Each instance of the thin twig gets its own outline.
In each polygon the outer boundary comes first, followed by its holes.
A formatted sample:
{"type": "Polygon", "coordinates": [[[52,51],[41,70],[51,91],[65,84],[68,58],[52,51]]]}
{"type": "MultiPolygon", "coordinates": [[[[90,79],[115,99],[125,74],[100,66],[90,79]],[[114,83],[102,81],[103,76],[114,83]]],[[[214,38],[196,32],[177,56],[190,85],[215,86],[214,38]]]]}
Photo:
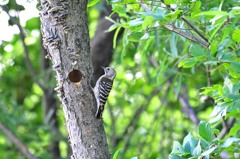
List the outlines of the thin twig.
{"type": "Polygon", "coordinates": [[[32,154],[24,144],[13,134],[14,133],[10,131],[4,124],[0,122],[0,129],[13,143],[20,151],[23,155],[24,154],[25,157],[29,159],[37,159],[37,157],[32,154]]]}
{"type": "Polygon", "coordinates": [[[207,82],[208,87],[212,86],[211,85],[211,81],[210,77],[211,75],[210,70],[208,65],[204,66],[206,67],[206,70],[207,82]]]}
{"type": "Polygon", "coordinates": [[[37,79],[37,73],[35,71],[32,63],[29,56],[29,51],[27,46],[25,42],[25,35],[22,27],[19,22],[19,19],[16,18],[11,16],[8,11],[9,11],[5,6],[1,6],[6,13],[7,13],[10,18],[10,20],[13,24],[17,25],[18,28],[20,32],[20,38],[23,46],[25,57],[26,64],[30,74],[33,79],[34,82],[38,84],[38,85],[43,91],[45,90],[45,86],[37,79]]]}
{"type": "MultiPolygon", "coordinates": [[[[207,48],[211,45],[206,41],[204,41],[208,38],[206,38],[194,27],[188,22],[184,17],[181,17],[181,19],[185,19],[182,21],[186,22],[186,20],[188,23],[187,22],[188,26],[190,24],[191,29],[195,31],[200,37],[204,39],[204,40],[202,40],[188,33],[183,31],[176,28],[175,25],[171,24],[166,24],[165,27],[166,28],[171,31],[176,33],[186,38],[203,46],[207,48]]],[[[154,14],[154,12],[147,6],[141,3],[139,3],[140,5],[147,13],[154,14]]]]}
{"type": "Polygon", "coordinates": [[[187,87],[186,86],[182,86],[183,90],[184,93],[179,93],[178,97],[178,101],[179,101],[182,107],[182,111],[186,114],[187,114],[190,120],[196,125],[198,125],[200,121],[195,111],[192,107],[189,102],[188,95],[187,87]]]}
{"type": "Polygon", "coordinates": [[[223,127],[218,137],[219,139],[223,139],[228,133],[232,127],[235,122],[235,120],[232,116],[232,118],[230,118],[227,122],[224,118],[222,123],[223,127]]]}
{"type": "Polygon", "coordinates": [[[208,48],[210,44],[192,35],[188,33],[178,29],[172,24],[167,24],[166,23],[165,28],[169,29],[169,30],[174,32],[188,39],[201,45],[207,48],[208,48]]]}
{"type": "MultiPolygon", "coordinates": [[[[180,18],[193,30],[207,43],[208,43],[208,39],[197,30],[199,29],[196,28],[188,21],[182,16],[180,18]]],[[[208,45],[210,45],[209,43],[208,45]]]]}

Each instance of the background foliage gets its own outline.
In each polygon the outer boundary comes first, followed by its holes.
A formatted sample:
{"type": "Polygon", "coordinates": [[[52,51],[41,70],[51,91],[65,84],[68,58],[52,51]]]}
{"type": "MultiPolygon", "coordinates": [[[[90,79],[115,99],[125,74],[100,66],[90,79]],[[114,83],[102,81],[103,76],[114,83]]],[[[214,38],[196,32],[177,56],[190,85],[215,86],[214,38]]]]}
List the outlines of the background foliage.
{"type": "MultiPolygon", "coordinates": [[[[169,158],[173,159],[192,158],[239,158],[240,148],[239,131],[240,127],[239,118],[240,62],[239,58],[240,52],[240,31],[239,24],[240,4],[238,0],[215,0],[209,1],[201,0],[174,0],[152,1],[116,0],[107,2],[113,6],[112,11],[120,16],[120,20],[113,20],[111,15],[107,19],[114,24],[107,31],[115,31],[114,40],[114,54],[111,65],[116,69],[117,75],[112,92],[109,97],[103,117],[111,153],[120,158],[169,158]],[[180,30],[195,38],[192,41],[181,35],[180,30]],[[192,42],[198,38],[205,43],[192,42]],[[124,28],[124,34],[120,35],[120,30],[124,28]],[[193,28],[187,22],[192,23],[193,28]],[[171,25],[173,30],[168,29],[171,25]]],[[[43,60],[44,54],[41,47],[40,25],[39,18],[34,15],[27,16],[31,10],[27,5],[31,4],[37,9],[36,2],[1,1],[1,25],[7,25],[9,36],[1,39],[0,56],[1,63],[0,68],[0,101],[1,107],[0,116],[0,122],[10,129],[24,144],[32,153],[40,158],[53,158],[54,154],[50,145],[56,141],[60,151],[58,158],[67,158],[70,152],[65,129],[63,115],[59,102],[56,111],[57,135],[52,135],[53,124],[48,120],[51,113],[46,113],[43,103],[42,95],[46,94],[46,90],[54,90],[55,82],[50,66],[43,68],[47,64],[43,60]],[[26,51],[23,45],[27,46],[34,73],[33,75],[29,69],[26,51]],[[21,26],[26,37],[22,39],[20,30],[21,26]],[[41,83],[45,84],[45,89],[41,88],[41,83]]],[[[24,158],[8,137],[0,130],[0,157],[5,158],[24,158]]],[[[89,20],[90,36],[93,37],[97,23],[99,10],[103,8],[97,1],[89,1],[89,20]]],[[[51,96],[56,98],[52,91],[51,96]]]]}

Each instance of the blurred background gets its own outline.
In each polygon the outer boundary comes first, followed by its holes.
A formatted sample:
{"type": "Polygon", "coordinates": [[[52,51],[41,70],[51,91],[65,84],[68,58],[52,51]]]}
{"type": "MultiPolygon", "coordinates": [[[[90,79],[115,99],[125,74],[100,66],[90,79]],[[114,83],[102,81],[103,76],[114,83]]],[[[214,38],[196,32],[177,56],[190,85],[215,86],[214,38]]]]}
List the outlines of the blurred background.
{"type": "MultiPolygon", "coordinates": [[[[111,7],[99,2],[94,6],[88,8],[89,30],[91,41],[92,57],[96,78],[103,74],[99,66],[111,66],[116,69],[117,74],[113,88],[107,102],[103,116],[103,120],[111,155],[119,150],[119,158],[131,158],[136,156],[140,158],[165,159],[171,151],[174,140],[182,141],[183,137],[187,135],[189,131],[196,134],[197,126],[200,120],[207,120],[213,108],[213,100],[209,97],[199,95],[201,88],[209,85],[209,81],[216,83],[223,81],[223,72],[218,70],[214,71],[210,78],[204,65],[198,65],[190,69],[183,69],[177,67],[181,57],[187,56],[190,42],[163,28],[147,31],[155,37],[149,42],[135,42],[133,37],[132,41],[128,42],[123,37],[127,32],[122,29],[118,30],[118,37],[114,36],[115,30],[111,32],[105,32],[113,24],[104,17],[111,15],[111,7]]],[[[32,153],[40,158],[51,159],[69,158],[71,152],[65,127],[65,121],[61,106],[54,90],[56,83],[50,60],[45,58],[47,52],[42,46],[38,5],[36,1],[30,0],[1,0],[0,23],[0,159],[21,159],[25,158],[16,142],[21,142],[20,147],[26,148],[32,153]]],[[[221,0],[203,1],[202,5],[207,10],[211,8],[216,4],[220,4],[221,0]]],[[[223,7],[230,7],[234,3],[226,2],[223,7]]],[[[111,18],[118,21],[119,17],[113,14],[111,18]]]]}

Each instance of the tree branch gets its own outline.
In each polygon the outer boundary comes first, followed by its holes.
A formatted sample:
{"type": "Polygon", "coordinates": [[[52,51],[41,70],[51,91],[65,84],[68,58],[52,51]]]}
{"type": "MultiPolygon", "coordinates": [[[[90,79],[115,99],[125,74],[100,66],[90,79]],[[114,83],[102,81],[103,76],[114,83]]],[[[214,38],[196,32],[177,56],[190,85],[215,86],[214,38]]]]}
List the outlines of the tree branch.
{"type": "Polygon", "coordinates": [[[0,122],[0,129],[10,140],[19,150],[26,158],[31,159],[37,159],[37,157],[32,154],[24,144],[13,134],[14,133],[10,131],[4,124],[0,122]]]}
{"type": "MultiPolygon", "coordinates": [[[[200,38],[201,37],[203,36],[204,38],[204,40],[202,40],[192,35],[177,28],[176,28],[174,24],[166,24],[165,27],[166,28],[169,30],[178,34],[181,36],[185,37],[186,38],[203,46],[207,48],[211,45],[208,42],[204,41],[206,39],[201,33],[200,36],[201,34],[200,38]]],[[[141,3],[139,3],[140,5],[147,13],[154,14],[154,13],[150,8],[145,5],[141,3]]],[[[182,20],[189,23],[186,24],[190,25],[189,24],[192,26],[186,19],[182,17],[180,18],[185,20],[182,20]]],[[[195,27],[192,27],[194,28],[190,28],[193,29],[196,33],[196,29],[197,30],[197,34],[200,33],[195,27]]]]}
{"type": "Polygon", "coordinates": [[[200,121],[195,111],[192,107],[189,102],[188,95],[188,91],[186,86],[182,86],[183,90],[184,93],[179,93],[178,98],[179,101],[182,107],[182,111],[186,114],[187,114],[190,120],[196,125],[198,125],[200,121]]]}
{"type": "Polygon", "coordinates": [[[232,128],[234,123],[235,123],[235,118],[231,117],[233,118],[230,118],[227,122],[224,118],[222,123],[223,127],[218,137],[219,139],[223,139],[229,132],[231,128],[232,128]]]}
{"type": "Polygon", "coordinates": [[[9,13],[9,11],[6,6],[1,6],[6,13],[7,13],[10,18],[10,21],[17,26],[20,32],[20,38],[23,46],[25,57],[26,64],[30,74],[34,82],[38,84],[38,85],[43,91],[45,90],[45,86],[37,79],[37,73],[35,71],[30,58],[29,55],[29,51],[27,46],[25,42],[25,35],[22,27],[19,22],[19,19],[16,18],[11,16],[9,13]]]}

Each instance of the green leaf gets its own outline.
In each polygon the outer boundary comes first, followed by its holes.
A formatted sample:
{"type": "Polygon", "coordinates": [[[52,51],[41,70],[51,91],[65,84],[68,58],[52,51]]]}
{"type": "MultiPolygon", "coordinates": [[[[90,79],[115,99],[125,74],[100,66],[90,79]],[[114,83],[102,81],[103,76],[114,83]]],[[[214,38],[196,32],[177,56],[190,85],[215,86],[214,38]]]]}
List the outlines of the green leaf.
{"type": "Polygon", "coordinates": [[[114,4],[112,3],[123,4],[129,4],[136,3],[136,0],[108,0],[109,3],[114,4]]]}
{"type": "Polygon", "coordinates": [[[177,43],[177,38],[176,33],[172,33],[171,35],[170,42],[170,46],[172,47],[170,47],[172,55],[172,56],[176,58],[178,56],[177,43]]]}
{"type": "Polygon", "coordinates": [[[121,17],[122,16],[126,14],[126,9],[121,5],[113,5],[113,10],[112,8],[113,12],[114,12],[118,13],[121,17]]]}
{"type": "Polygon", "coordinates": [[[143,33],[141,32],[135,32],[133,33],[132,33],[128,36],[128,40],[134,42],[139,42],[139,41],[143,35],[143,33]]]}
{"type": "Polygon", "coordinates": [[[205,65],[217,65],[218,61],[216,61],[210,60],[212,61],[208,61],[203,64],[205,65]]]}
{"type": "Polygon", "coordinates": [[[150,34],[146,33],[139,39],[142,40],[148,40],[150,36],[148,35],[150,34]]]}
{"type": "Polygon", "coordinates": [[[88,0],[87,8],[88,7],[90,7],[94,5],[100,1],[101,0],[88,0]]]}
{"type": "Polygon", "coordinates": [[[207,156],[211,154],[218,146],[215,146],[207,150],[200,155],[204,156],[207,156]]]}
{"type": "Polygon", "coordinates": [[[169,157],[169,159],[188,159],[175,154],[170,154],[169,157]]]}
{"type": "Polygon", "coordinates": [[[176,154],[180,154],[184,153],[184,151],[181,145],[178,141],[174,141],[173,146],[172,152],[170,152],[176,154]]]}
{"type": "Polygon", "coordinates": [[[236,42],[240,42],[240,29],[238,29],[234,31],[232,35],[232,39],[236,42]]]}
{"type": "Polygon", "coordinates": [[[178,67],[189,68],[193,67],[197,62],[198,61],[196,61],[192,58],[186,58],[182,60],[181,60],[178,65],[178,67]]]}
{"type": "Polygon", "coordinates": [[[137,26],[142,25],[143,21],[143,19],[142,18],[138,18],[133,20],[132,20],[128,22],[129,25],[133,27],[133,26],[137,26]]]}
{"type": "Polygon", "coordinates": [[[184,139],[183,144],[183,148],[185,152],[189,152],[189,153],[193,154],[193,152],[198,143],[198,139],[195,139],[191,134],[190,132],[184,139]]]}
{"type": "Polygon", "coordinates": [[[191,3],[192,10],[191,15],[192,16],[193,16],[200,12],[201,3],[202,2],[198,1],[194,3],[191,3]]]}
{"type": "Polygon", "coordinates": [[[239,123],[237,124],[233,127],[230,129],[229,136],[236,135],[237,133],[240,129],[240,124],[239,123]]]}
{"type": "Polygon", "coordinates": [[[211,127],[211,126],[208,122],[202,121],[201,121],[198,127],[198,134],[205,140],[211,142],[214,138],[214,131],[211,127]]]}
{"type": "Polygon", "coordinates": [[[208,11],[199,13],[193,16],[195,17],[200,16],[204,16],[202,15],[207,16],[228,16],[229,14],[227,12],[215,10],[213,11],[208,11]]]}
{"type": "Polygon", "coordinates": [[[217,51],[217,46],[218,48],[217,42],[213,41],[210,46],[210,50],[212,55],[216,55],[215,54],[217,51]]]}
{"type": "Polygon", "coordinates": [[[37,17],[29,19],[26,23],[26,25],[25,29],[30,30],[39,29],[40,24],[40,20],[39,17],[37,17]]]}
{"type": "Polygon", "coordinates": [[[114,34],[113,43],[113,48],[117,47],[116,46],[117,41],[117,37],[121,29],[121,27],[118,27],[115,32],[114,34]]]}
{"type": "Polygon", "coordinates": [[[119,27],[119,24],[115,23],[116,24],[112,24],[106,32],[110,32],[114,30],[118,27],[119,27]]]}
{"type": "Polygon", "coordinates": [[[231,62],[235,61],[235,59],[234,54],[227,52],[222,51],[218,52],[217,56],[219,61],[224,62],[231,62]]]}
{"type": "Polygon", "coordinates": [[[219,121],[222,117],[226,116],[227,110],[227,109],[233,105],[235,103],[233,102],[223,102],[225,103],[221,103],[215,106],[211,114],[210,113],[210,117],[215,117],[211,119],[210,122],[210,123],[214,123],[219,121]]]}
{"type": "Polygon", "coordinates": [[[119,149],[116,151],[115,152],[112,159],[117,159],[119,152],[121,149],[119,149]]]}
{"type": "Polygon", "coordinates": [[[201,153],[202,149],[200,144],[200,140],[199,139],[198,145],[194,148],[193,152],[193,156],[199,156],[201,153]]]}
{"type": "Polygon", "coordinates": [[[152,16],[146,16],[144,19],[143,23],[142,24],[143,29],[146,29],[147,27],[152,25],[154,21],[154,17],[152,16]]]}
{"type": "MultiPolygon", "coordinates": [[[[210,36],[209,42],[210,41],[213,39],[213,36],[214,38],[217,32],[218,32],[221,27],[222,29],[222,27],[225,23],[227,19],[228,18],[224,18],[224,20],[221,20],[223,21],[216,25],[218,26],[215,28],[210,36]]],[[[222,17],[222,19],[223,19],[223,18],[222,17]]]]}
{"type": "Polygon", "coordinates": [[[195,61],[201,61],[205,58],[207,57],[207,53],[208,51],[199,45],[194,44],[192,45],[191,46],[189,50],[190,52],[193,56],[195,61]]]}
{"type": "Polygon", "coordinates": [[[178,2],[175,0],[164,0],[164,3],[167,5],[173,4],[178,2]]]}
{"type": "Polygon", "coordinates": [[[228,116],[233,116],[237,115],[238,117],[240,110],[240,106],[239,108],[240,102],[239,95],[237,96],[238,98],[237,99],[239,100],[234,101],[232,106],[228,107],[227,112],[228,112],[228,116]]]}
{"type": "Polygon", "coordinates": [[[239,143],[240,142],[240,138],[235,138],[231,137],[231,138],[226,139],[221,146],[222,148],[226,148],[230,146],[234,143],[239,143]]]}
{"type": "Polygon", "coordinates": [[[177,10],[175,11],[170,13],[165,16],[166,20],[171,20],[175,19],[179,17],[183,11],[181,10],[177,10]]]}

